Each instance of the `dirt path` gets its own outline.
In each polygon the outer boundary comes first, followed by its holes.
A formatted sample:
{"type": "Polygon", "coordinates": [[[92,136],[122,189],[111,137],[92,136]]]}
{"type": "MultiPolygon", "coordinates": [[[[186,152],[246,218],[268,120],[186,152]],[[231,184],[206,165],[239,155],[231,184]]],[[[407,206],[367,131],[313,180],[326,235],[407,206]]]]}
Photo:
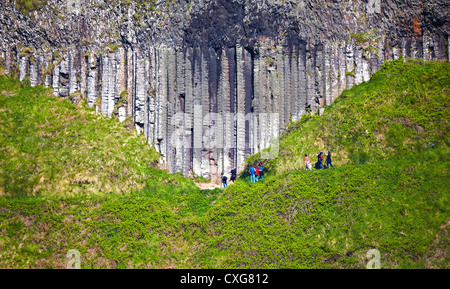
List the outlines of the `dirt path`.
{"type": "Polygon", "coordinates": [[[221,188],[221,185],[216,183],[211,182],[209,183],[194,183],[202,190],[207,190],[205,189],[212,190],[216,188],[221,188]]]}

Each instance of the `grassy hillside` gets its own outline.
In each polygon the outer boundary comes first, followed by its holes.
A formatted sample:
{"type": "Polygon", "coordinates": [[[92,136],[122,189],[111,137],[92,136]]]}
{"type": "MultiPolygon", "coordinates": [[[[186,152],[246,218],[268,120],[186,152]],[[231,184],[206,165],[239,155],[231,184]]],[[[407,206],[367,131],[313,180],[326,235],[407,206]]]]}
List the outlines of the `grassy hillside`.
{"type": "Polygon", "coordinates": [[[203,253],[207,266],[233,268],[364,268],[368,260],[366,254],[371,249],[378,249],[381,253],[381,268],[448,268],[450,264],[448,254],[449,243],[448,232],[450,221],[450,211],[448,161],[442,162],[442,153],[428,154],[424,161],[405,160],[400,163],[393,161],[357,166],[346,165],[335,170],[313,171],[294,171],[266,178],[255,185],[247,181],[241,181],[228,189],[226,193],[207,214],[204,220],[204,230],[212,233],[210,250],[203,253]]]}
{"type": "MultiPolygon", "coordinates": [[[[325,152],[331,150],[334,163],[339,165],[350,164],[363,164],[381,160],[397,159],[410,155],[417,155],[435,148],[447,148],[450,142],[449,104],[450,76],[450,63],[429,62],[425,64],[419,60],[412,60],[405,63],[401,60],[389,63],[381,68],[370,80],[346,91],[328,107],[322,117],[305,115],[299,122],[290,124],[289,128],[280,141],[280,153],[278,157],[267,164],[271,172],[281,173],[304,168],[304,155],[308,154],[312,161],[317,161],[316,155],[321,151],[325,152]]],[[[260,153],[250,158],[250,163],[260,158],[260,153]]]]}
{"type": "MultiPolygon", "coordinates": [[[[129,131],[116,120],[96,115],[94,110],[87,108],[83,100],[77,108],[70,100],[51,96],[51,91],[40,86],[34,87],[5,76],[0,77],[0,268],[65,268],[68,261],[65,256],[70,249],[77,249],[82,253],[83,267],[107,268],[152,267],[160,268],[182,266],[191,253],[191,248],[195,243],[179,239],[178,222],[203,214],[217,197],[218,191],[200,191],[191,180],[153,168],[160,155],[148,146],[143,136],[137,136],[134,130],[129,131]]],[[[196,264],[186,263],[190,268],[196,264]]]]}
{"type": "Polygon", "coordinates": [[[86,107],[86,102],[81,102],[77,108],[70,100],[51,96],[51,91],[42,87],[31,88],[11,78],[1,77],[0,85],[0,194],[19,195],[67,195],[97,193],[116,193],[127,191],[131,188],[141,189],[151,174],[151,165],[156,162],[159,156],[157,152],[149,148],[143,137],[137,137],[135,131],[127,131],[118,121],[102,117],[86,107]]]}
{"type": "Polygon", "coordinates": [[[450,133],[449,118],[450,63],[409,61],[400,61],[387,63],[370,81],[346,91],[331,106],[327,107],[323,116],[304,116],[299,122],[290,124],[289,129],[280,140],[278,157],[272,160],[261,159],[260,153],[249,158],[247,166],[262,162],[266,169],[265,180],[251,185],[245,172],[237,184],[229,188],[226,193],[208,213],[204,223],[205,231],[214,232],[210,241],[216,257],[210,259],[211,251],[205,252],[206,264],[212,267],[303,268],[364,268],[368,260],[366,254],[371,248],[381,251],[381,268],[446,268],[450,267],[448,230],[450,224],[449,155],[450,133]],[[328,150],[332,152],[335,169],[306,171],[304,163],[305,152],[315,163],[317,152],[328,150]]]}
{"type": "Polygon", "coordinates": [[[255,184],[250,183],[246,174],[224,191],[201,191],[190,180],[155,169],[150,165],[159,157],[139,137],[123,128],[120,123],[96,115],[82,104],[76,109],[69,101],[45,95],[49,92],[41,87],[31,88],[6,77],[0,78],[0,176],[2,191],[0,198],[0,268],[63,268],[67,265],[66,253],[72,249],[79,249],[83,268],[365,268],[369,259],[366,254],[372,248],[380,251],[381,268],[449,268],[450,182],[449,171],[449,111],[450,65],[446,63],[419,63],[396,61],[385,65],[371,80],[347,91],[328,108],[323,116],[306,116],[290,127],[280,140],[280,155],[273,160],[260,160],[260,153],[250,157],[246,166],[262,161],[267,169],[265,179],[255,184]],[[305,152],[311,155],[328,149],[332,150],[335,169],[305,171],[303,161],[305,152]],[[80,175],[91,181],[71,184],[80,175]]]}

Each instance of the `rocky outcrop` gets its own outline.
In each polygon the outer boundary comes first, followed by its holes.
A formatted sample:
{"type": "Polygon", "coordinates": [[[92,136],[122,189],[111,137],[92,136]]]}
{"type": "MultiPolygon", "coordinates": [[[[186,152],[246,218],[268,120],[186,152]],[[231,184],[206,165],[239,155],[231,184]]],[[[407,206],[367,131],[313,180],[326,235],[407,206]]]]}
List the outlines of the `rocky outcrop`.
{"type": "Polygon", "coordinates": [[[11,74],[16,70],[21,81],[29,77],[31,85],[52,86],[55,95],[66,97],[80,93],[90,106],[106,117],[118,117],[120,121],[132,119],[136,128],[161,155],[161,164],[171,171],[213,178],[234,168],[241,171],[248,156],[276,144],[274,140],[290,121],[297,121],[306,113],[316,113],[321,107],[331,104],[344,90],[368,80],[387,60],[410,57],[426,60],[449,59],[448,6],[444,1],[344,1],[282,1],[212,0],[180,1],[150,1],[146,2],[89,0],[49,0],[37,10],[25,15],[19,12],[13,1],[0,4],[3,13],[0,17],[2,26],[0,47],[5,74],[11,74]]]}

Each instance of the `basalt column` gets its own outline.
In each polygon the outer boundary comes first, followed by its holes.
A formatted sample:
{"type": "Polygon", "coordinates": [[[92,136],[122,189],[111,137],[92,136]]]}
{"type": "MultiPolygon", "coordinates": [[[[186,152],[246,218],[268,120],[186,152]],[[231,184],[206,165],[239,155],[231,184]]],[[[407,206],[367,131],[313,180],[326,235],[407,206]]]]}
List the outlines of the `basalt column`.
{"type": "Polygon", "coordinates": [[[363,49],[362,58],[362,80],[365,82],[369,81],[372,71],[371,67],[374,67],[370,65],[370,61],[372,56],[372,53],[369,51],[364,51],[363,49]]]}
{"type": "Polygon", "coordinates": [[[377,62],[377,71],[384,63],[385,59],[385,55],[384,38],[380,38],[382,39],[378,41],[377,46],[377,56],[376,54],[377,62]]]}
{"type": "Polygon", "coordinates": [[[337,50],[338,68],[338,74],[339,78],[338,82],[339,90],[337,95],[335,96],[337,97],[347,88],[346,71],[346,57],[345,50],[346,52],[345,43],[339,43],[338,46],[337,50]]]}
{"type": "MultiPolygon", "coordinates": [[[[134,100],[135,122],[136,128],[139,133],[143,132],[145,117],[145,108],[147,97],[148,80],[146,70],[144,57],[139,50],[134,55],[134,61],[135,67],[134,72],[135,78],[134,89],[135,87],[134,96],[134,100]]],[[[115,84],[111,88],[115,91],[115,84]]],[[[111,98],[114,95],[110,94],[111,98]]],[[[114,97],[113,100],[113,107],[114,105],[114,97]]],[[[113,79],[116,79],[115,75],[113,79]]]]}
{"type": "Polygon", "coordinates": [[[246,155],[246,144],[248,144],[248,124],[246,121],[246,114],[248,113],[246,109],[246,103],[249,103],[247,93],[251,99],[251,79],[247,80],[250,76],[246,72],[246,64],[251,63],[251,56],[248,51],[238,44],[236,47],[236,86],[237,90],[236,95],[236,162],[236,169],[240,172],[244,168],[246,155]]]}
{"type": "Polygon", "coordinates": [[[54,97],[59,95],[59,75],[60,67],[59,63],[55,60],[53,60],[53,63],[54,67],[52,73],[52,85],[54,97]]]}
{"type": "Polygon", "coordinates": [[[236,165],[236,124],[235,120],[236,116],[236,108],[237,90],[236,86],[237,82],[237,76],[236,71],[237,67],[236,62],[236,47],[231,47],[225,49],[226,61],[222,72],[224,80],[224,121],[225,140],[224,141],[224,165],[223,169],[225,173],[229,173],[236,165]]]}
{"type": "MultiPolygon", "coordinates": [[[[207,178],[211,177],[210,156],[211,138],[210,135],[210,109],[209,86],[209,78],[208,61],[207,61],[209,54],[207,48],[201,47],[201,63],[195,67],[201,67],[201,99],[202,121],[202,128],[201,161],[201,165],[200,176],[207,178]]],[[[193,144],[197,145],[197,141],[193,144]]],[[[198,111],[195,113],[199,113],[198,111]]]]}
{"type": "Polygon", "coordinates": [[[216,52],[214,48],[208,48],[208,63],[209,93],[209,108],[210,116],[209,120],[210,124],[210,149],[209,158],[211,178],[215,178],[217,176],[218,166],[218,146],[221,145],[218,141],[217,135],[219,134],[218,129],[218,87],[218,61],[216,52]]]}
{"type": "Polygon", "coordinates": [[[108,104],[109,92],[110,84],[109,86],[110,70],[109,57],[108,58],[108,55],[102,57],[102,68],[101,89],[101,113],[105,116],[109,115],[108,114],[108,104]]]}
{"type": "Polygon", "coordinates": [[[333,77],[332,64],[334,58],[332,54],[332,49],[328,43],[327,42],[324,46],[324,77],[323,75],[324,81],[324,92],[325,92],[323,101],[324,105],[327,105],[331,103],[332,97],[332,81],[333,77]]]}
{"type": "Polygon", "coordinates": [[[355,85],[362,83],[363,79],[363,68],[362,53],[362,49],[359,47],[357,47],[354,52],[355,52],[354,56],[355,70],[354,68],[355,78],[355,85]]]}
{"type": "Polygon", "coordinates": [[[167,88],[167,47],[161,46],[158,50],[158,68],[156,100],[156,108],[157,112],[156,123],[156,137],[155,142],[157,150],[161,153],[162,157],[163,163],[166,163],[167,159],[167,106],[168,108],[167,97],[168,93],[167,88]]]}
{"type": "Polygon", "coordinates": [[[355,84],[355,71],[354,56],[354,52],[353,45],[350,43],[346,43],[346,73],[345,71],[346,79],[346,87],[347,89],[351,89],[355,84]]]}
{"type": "Polygon", "coordinates": [[[119,94],[117,84],[119,69],[118,70],[119,64],[117,56],[117,52],[111,52],[108,54],[109,62],[109,68],[108,66],[109,74],[107,79],[108,81],[108,92],[106,102],[107,100],[107,115],[108,117],[112,117],[115,107],[116,102],[119,96],[119,94]]]}
{"type": "Polygon", "coordinates": [[[40,79],[40,75],[39,68],[41,62],[40,61],[40,55],[35,55],[30,62],[30,76],[29,74],[30,80],[30,84],[31,86],[35,86],[41,83],[40,79]]]}
{"type": "MultiPolygon", "coordinates": [[[[291,113],[292,121],[296,121],[300,118],[299,86],[299,82],[298,53],[298,49],[294,46],[290,54],[290,59],[291,79],[290,77],[291,85],[291,113]]],[[[272,132],[274,127],[273,123],[270,123],[269,127],[272,132]]],[[[270,101],[272,94],[267,97],[270,101]]],[[[274,133],[270,133],[270,136],[273,136],[274,133]]],[[[275,110],[270,112],[277,112],[275,110]]]]}
{"type": "Polygon", "coordinates": [[[57,76],[56,85],[58,86],[58,90],[59,96],[63,97],[67,97],[69,96],[69,92],[70,74],[69,61],[70,57],[67,55],[63,55],[62,59],[63,59],[60,63],[59,68],[59,72],[57,76]]]}
{"type": "Polygon", "coordinates": [[[5,50],[5,61],[4,59],[5,67],[5,74],[8,75],[10,74],[11,66],[11,57],[12,57],[10,48],[7,46],[5,50]]]}
{"type": "Polygon", "coordinates": [[[306,45],[301,44],[298,54],[298,65],[299,87],[298,95],[299,101],[299,111],[298,118],[299,118],[306,112],[307,100],[307,83],[306,60],[306,45]]]}
{"type": "MultiPolygon", "coordinates": [[[[156,94],[157,80],[156,82],[157,76],[157,52],[155,47],[151,47],[149,53],[149,58],[150,63],[149,72],[149,89],[148,104],[147,102],[148,107],[147,111],[148,125],[148,130],[147,139],[149,144],[153,147],[155,146],[156,112],[156,94]]],[[[129,80],[130,76],[126,68],[125,71],[127,77],[126,86],[128,91],[129,80]]],[[[127,115],[129,115],[129,111],[127,108],[127,115]]],[[[127,57],[125,55],[125,61],[127,61],[127,57]]]]}
{"type": "Polygon", "coordinates": [[[19,80],[22,81],[26,78],[28,74],[29,64],[29,57],[27,56],[20,56],[19,54],[19,64],[20,62],[19,70],[20,68],[19,75],[19,80]]]}
{"type": "Polygon", "coordinates": [[[75,51],[70,51],[68,54],[68,69],[69,77],[68,90],[69,96],[79,90],[77,80],[77,67],[79,63],[77,60],[76,53],[75,51]]]}
{"type": "MultiPolygon", "coordinates": [[[[258,144],[254,144],[260,146],[259,149],[262,150],[270,146],[269,141],[271,137],[271,127],[270,118],[272,110],[272,106],[269,77],[270,72],[268,68],[270,64],[270,59],[268,55],[268,50],[264,47],[260,49],[260,57],[258,62],[259,66],[259,75],[257,76],[259,79],[259,88],[257,89],[258,93],[259,103],[259,114],[257,118],[259,128],[259,132],[258,136],[260,140],[258,144]]],[[[290,83],[290,79],[285,79],[290,83]]],[[[285,100],[286,103],[290,100],[285,100]]],[[[289,107],[291,106],[289,103],[289,107]]]]}
{"type": "Polygon", "coordinates": [[[133,57],[134,53],[131,47],[127,46],[125,49],[125,55],[124,60],[126,63],[125,74],[126,72],[126,84],[127,98],[127,102],[126,115],[129,117],[134,116],[134,108],[133,95],[135,84],[135,76],[134,72],[135,72],[134,68],[135,66],[133,57]]]}
{"type": "Polygon", "coordinates": [[[229,172],[229,160],[228,156],[227,151],[230,147],[229,143],[230,133],[230,128],[228,124],[227,120],[230,110],[230,94],[229,71],[229,64],[228,60],[227,49],[223,48],[220,52],[220,65],[218,73],[219,77],[218,98],[218,106],[217,125],[216,123],[217,131],[217,140],[218,162],[218,169],[217,173],[219,176],[221,172],[229,172]]]}
{"type": "Polygon", "coordinates": [[[175,150],[168,150],[168,154],[175,154],[175,159],[172,166],[175,166],[176,171],[181,172],[185,171],[184,166],[185,168],[186,150],[190,145],[189,143],[185,143],[185,129],[190,126],[184,122],[189,120],[186,115],[187,94],[191,94],[192,72],[191,59],[188,59],[188,51],[182,47],[178,47],[175,56],[169,48],[169,60],[168,74],[169,90],[168,101],[169,105],[168,109],[172,109],[174,112],[168,112],[169,117],[173,117],[168,128],[168,137],[170,138],[170,142],[175,150]],[[174,63],[176,60],[176,67],[170,67],[171,63],[174,63]],[[174,91],[173,84],[176,81],[176,91],[174,91]],[[172,108],[169,103],[174,103],[172,108]],[[174,78],[176,74],[176,79],[174,78]]]}
{"type": "Polygon", "coordinates": [[[185,88],[184,111],[183,116],[183,137],[182,139],[184,148],[183,155],[183,163],[182,172],[186,177],[192,169],[193,137],[194,98],[194,91],[193,82],[195,57],[193,49],[194,48],[188,47],[186,51],[185,62],[185,76],[184,80],[185,88]]]}
{"type": "Polygon", "coordinates": [[[250,122],[249,131],[250,136],[249,140],[249,144],[251,152],[251,154],[257,153],[259,149],[259,132],[260,130],[257,116],[259,112],[260,107],[259,106],[261,92],[260,91],[260,67],[261,55],[258,51],[258,54],[255,54],[253,58],[252,75],[252,87],[253,93],[251,101],[251,113],[248,118],[250,122]]]}
{"type": "Polygon", "coordinates": [[[316,111],[315,110],[315,101],[316,97],[314,87],[315,89],[315,71],[314,67],[315,65],[314,52],[311,44],[309,43],[307,44],[306,53],[306,110],[310,112],[316,111]]]}
{"type": "Polygon", "coordinates": [[[331,53],[331,59],[330,64],[331,68],[331,93],[330,98],[327,103],[331,104],[340,94],[340,72],[339,74],[340,62],[338,48],[336,43],[332,45],[330,53],[331,53]]]}
{"type": "Polygon", "coordinates": [[[89,53],[88,55],[87,70],[87,96],[88,106],[90,107],[94,106],[94,105],[97,100],[98,95],[96,94],[98,93],[97,88],[97,84],[98,72],[97,61],[93,53],[89,53]]]}
{"type": "Polygon", "coordinates": [[[274,52],[275,56],[276,69],[275,74],[276,74],[275,89],[275,94],[274,99],[278,104],[279,123],[282,128],[290,118],[286,118],[286,111],[287,111],[285,99],[286,97],[285,74],[285,70],[284,65],[285,65],[283,52],[281,47],[277,47],[276,52],[274,52]]]}
{"type": "Polygon", "coordinates": [[[193,107],[193,158],[192,165],[193,171],[196,176],[203,176],[202,167],[202,150],[203,142],[202,144],[203,132],[203,121],[202,98],[202,56],[200,48],[196,47],[194,50],[194,63],[193,86],[194,100],[193,107]]]}
{"type": "Polygon", "coordinates": [[[320,107],[325,105],[324,101],[325,97],[324,96],[325,92],[324,81],[324,57],[323,44],[316,44],[315,47],[315,61],[314,59],[315,67],[315,95],[316,95],[314,103],[314,111],[315,111],[320,107]]]}
{"type": "Polygon", "coordinates": [[[44,75],[43,73],[44,80],[43,78],[44,86],[47,87],[51,86],[52,82],[52,73],[51,68],[52,54],[50,53],[44,53],[43,58],[44,64],[43,62],[43,67],[44,75]]]}

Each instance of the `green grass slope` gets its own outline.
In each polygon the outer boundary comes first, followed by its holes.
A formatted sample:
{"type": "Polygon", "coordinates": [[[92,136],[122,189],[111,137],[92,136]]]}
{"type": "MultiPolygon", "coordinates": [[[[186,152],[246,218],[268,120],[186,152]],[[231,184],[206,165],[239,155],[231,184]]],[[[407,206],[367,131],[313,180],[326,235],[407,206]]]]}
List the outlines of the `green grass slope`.
{"type": "Polygon", "coordinates": [[[263,160],[260,153],[249,158],[247,166],[262,162],[266,169],[265,179],[253,185],[249,182],[247,172],[234,186],[230,186],[226,193],[208,213],[204,221],[205,231],[212,232],[210,241],[212,250],[204,253],[205,265],[213,267],[256,268],[364,268],[369,260],[366,253],[372,248],[380,251],[382,268],[448,268],[450,210],[449,177],[449,113],[450,63],[406,61],[389,62],[369,81],[344,92],[342,96],[326,109],[323,116],[305,116],[298,123],[293,123],[279,141],[279,155],[273,160],[263,160]],[[305,171],[304,154],[308,154],[314,164],[318,151],[332,151],[335,169],[305,171]]]}
{"type": "MultiPolygon", "coordinates": [[[[308,154],[313,162],[317,161],[316,154],[321,151],[325,152],[331,150],[334,163],[339,165],[350,164],[363,164],[381,160],[397,159],[410,155],[417,155],[435,148],[447,148],[450,142],[449,109],[450,63],[429,62],[425,64],[419,60],[404,61],[400,60],[385,64],[370,80],[346,91],[330,105],[321,117],[305,115],[299,122],[290,124],[287,131],[280,141],[279,148],[280,152],[277,158],[268,162],[267,166],[271,173],[280,173],[305,168],[303,155],[308,154]]],[[[258,154],[251,157],[249,162],[254,162],[261,156],[258,154]]]]}
{"type": "Polygon", "coordinates": [[[68,262],[66,255],[69,250],[75,249],[81,251],[83,268],[142,268],[193,267],[189,260],[193,247],[199,247],[196,240],[180,239],[180,222],[191,223],[191,219],[203,214],[217,197],[218,191],[200,191],[194,183],[178,174],[171,174],[153,167],[160,155],[148,146],[144,137],[129,131],[116,120],[96,115],[94,110],[88,108],[83,100],[77,107],[69,100],[51,96],[51,91],[40,86],[32,87],[13,78],[0,76],[0,268],[65,268],[68,262]]]}
{"type": "Polygon", "coordinates": [[[128,131],[116,120],[104,118],[86,107],[86,102],[81,102],[77,108],[69,99],[51,97],[51,91],[42,87],[33,88],[22,84],[13,78],[1,77],[0,82],[0,194],[17,195],[68,195],[96,193],[119,193],[134,188],[142,188],[150,174],[151,164],[156,162],[159,156],[155,150],[150,149],[143,137],[137,137],[136,133],[128,131]]]}

